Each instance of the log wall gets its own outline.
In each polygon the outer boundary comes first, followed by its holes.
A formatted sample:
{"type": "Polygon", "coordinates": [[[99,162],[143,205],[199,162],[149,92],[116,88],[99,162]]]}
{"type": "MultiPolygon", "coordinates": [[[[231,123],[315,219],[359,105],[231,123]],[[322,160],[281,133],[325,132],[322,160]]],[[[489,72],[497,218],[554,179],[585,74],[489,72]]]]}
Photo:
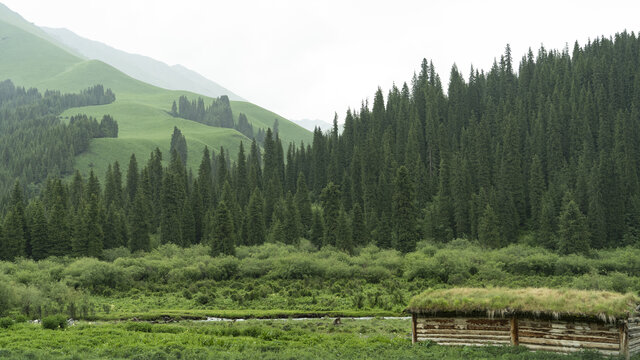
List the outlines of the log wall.
{"type": "Polygon", "coordinates": [[[432,341],[442,345],[467,345],[471,346],[492,345],[507,345],[511,344],[511,330],[510,319],[467,318],[460,318],[456,317],[446,318],[433,318],[417,317],[415,321],[415,330],[414,337],[416,341],[432,341]]]}
{"type": "Polygon", "coordinates": [[[640,318],[635,322],[630,322],[626,325],[580,322],[518,318],[502,318],[496,319],[473,317],[425,317],[413,315],[413,341],[432,341],[441,345],[457,345],[472,346],[495,345],[518,345],[526,347],[532,350],[560,352],[566,353],[590,349],[596,350],[605,355],[633,355],[640,352],[640,318]]]}
{"type": "Polygon", "coordinates": [[[627,324],[627,336],[626,340],[627,344],[627,353],[630,357],[640,352],[640,318],[630,318],[627,324]]]}
{"type": "Polygon", "coordinates": [[[518,326],[519,344],[533,350],[538,350],[560,352],[573,352],[580,351],[584,349],[594,349],[606,355],[617,355],[621,354],[621,337],[620,326],[613,324],[605,324],[581,322],[571,322],[555,320],[542,320],[518,319],[518,326]]]}

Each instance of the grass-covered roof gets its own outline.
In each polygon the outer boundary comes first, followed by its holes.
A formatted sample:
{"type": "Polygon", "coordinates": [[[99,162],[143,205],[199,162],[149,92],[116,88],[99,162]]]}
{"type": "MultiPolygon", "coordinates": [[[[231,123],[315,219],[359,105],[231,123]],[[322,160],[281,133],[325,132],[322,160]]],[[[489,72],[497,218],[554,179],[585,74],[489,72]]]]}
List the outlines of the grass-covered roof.
{"type": "Polygon", "coordinates": [[[500,288],[454,288],[450,289],[431,289],[411,298],[407,311],[414,313],[432,314],[439,313],[459,313],[466,314],[471,313],[486,312],[488,316],[504,316],[514,314],[527,314],[552,316],[556,318],[565,317],[577,317],[598,318],[604,321],[613,321],[633,315],[640,298],[632,293],[625,294],[603,291],[590,291],[570,289],[530,288],[517,289],[500,288]]]}

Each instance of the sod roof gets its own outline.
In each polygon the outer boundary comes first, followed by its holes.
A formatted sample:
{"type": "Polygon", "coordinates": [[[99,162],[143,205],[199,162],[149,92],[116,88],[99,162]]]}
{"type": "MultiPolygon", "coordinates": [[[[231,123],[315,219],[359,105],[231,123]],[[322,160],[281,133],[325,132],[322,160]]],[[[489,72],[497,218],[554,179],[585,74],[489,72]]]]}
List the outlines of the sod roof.
{"type": "Polygon", "coordinates": [[[639,297],[631,293],[623,294],[604,291],[591,291],[568,289],[530,288],[516,289],[502,288],[454,288],[450,289],[431,289],[413,297],[410,301],[407,311],[413,313],[427,314],[448,313],[467,314],[485,312],[489,317],[522,314],[538,316],[550,316],[554,318],[573,317],[595,318],[609,322],[635,315],[636,307],[640,301],[639,297]]]}

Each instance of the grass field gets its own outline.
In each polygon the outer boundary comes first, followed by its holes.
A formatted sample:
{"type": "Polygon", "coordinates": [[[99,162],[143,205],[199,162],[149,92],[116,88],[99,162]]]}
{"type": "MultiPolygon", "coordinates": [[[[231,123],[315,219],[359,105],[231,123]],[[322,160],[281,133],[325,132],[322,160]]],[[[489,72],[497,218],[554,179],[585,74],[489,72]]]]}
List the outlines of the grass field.
{"type": "Polygon", "coordinates": [[[561,359],[600,359],[600,355],[590,352],[567,355],[528,351],[519,347],[445,347],[430,343],[410,344],[410,320],[343,320],[341,325],[334,325],[331,319],[312,320],[280,320],[229,322],[184,322],[164,324],[152,324],[144,322],[80,322],[63,330],[46,330],[36,324],[24,323],[16,324],[5,330],[0,329],[0,358],[59,359],[93,359],[97,358],[168,359],[176,358],[189,359],[349,359],[561,359]]]}
{"type": "MultiPolygon", "coordinates": [[[[210,127],[191,121],[172,117],[167,112],[171,107],[172,102],[183,95],[195,100],[199,95],[184,91],[165,90],[133,79],[107,64],[94,60],[86,61],[66,51],[38,34],[38,28],[11,15],[6,8],[0,8],[0,79],[11,79],[17,86],[36,87],[41,91],[52,89],[68,92],[77,92],[99,83],[113,90],[116,95],[116,101],[109,105],[68,109],[62,117],[84,113],[99,118],[106,114],[112,115],[119,124],[119,135],[117,139],[93,139],[88,152],[76,157],[76,168],[87,174],[92,167],[99,176],[104,175],[108,164],[118,160],[125,170],[130,156],[134,152],[140,165],[144,163],[155,148],[159,147],[167,160],[171,135],[175,126],[179,127],[187,139],[189,152],[187,165],[197,169],[205,145],[217,152],[221,146],[228,150],[232,158],[236,156],[241,140],[248,147],[250,140],[235,130],[210,127]]],[[[275,119],[279,119],[280,135],[284,144],[303,141],[308,144],[313,137],[310,132],[276,114],[253,104],[245,102],[230,102],[236,118],[240,112],[244,112],[255,129],[271,127],[275,119]]],[[[204,97],[206,104],[213,99],[204,97]]]]}

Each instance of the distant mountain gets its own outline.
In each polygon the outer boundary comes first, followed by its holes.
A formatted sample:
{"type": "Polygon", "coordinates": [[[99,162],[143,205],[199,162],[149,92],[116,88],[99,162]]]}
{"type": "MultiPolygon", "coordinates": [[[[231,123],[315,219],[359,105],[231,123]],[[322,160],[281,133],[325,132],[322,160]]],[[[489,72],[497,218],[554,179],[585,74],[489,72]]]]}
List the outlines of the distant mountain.
{"type": "MultiPolygon", "coordinates": [[[[127,164],[132,153],[139,159],[147,159],[150,153],[158,147],[165,154],[169,153],[170,139],[174,127],[178,127],[186,138],[188,145],[187,167],[198,169],[204,146],[217,150],[224,146],[233,159],[242,141],[247,149],[252,140],[234,129],[208,126],[194,121],[174,117],[169,114],[172,102],[182,96],[194,99],[201,95],[207,103],[213,100],[205,94],[181,90],[171,90],[152,85],[132,77],[115,67],[97,59],[89,59],[42,30],[0,3],[0,80],[9,79],[18,86],[35,87],[42,91],[49,89],[65,92],[77,92],[97,84],[112,89],[116,96],[115,102],[105,105],[67,109],[61,116],[65,118],[82,113],[99,119],[105,114],[111,114],[119,124],[118,138],[100,138],[91,140],[88,150],[75,157],[73,167],[85,174],[92,170],[100,176],[104,175],[109,164],[117,161],[121,164],[127,164]]],[[[268,110],[244,101],[231,101],[230,105],[236,121],[240,113],[244,113],[255,130],[270,127],[278,118],[280,138],[284,144],[302,142],[311,143],[313,134],[300,126],[268,110]]],[[[174,74],[189,75],[191,71],[178,67],[174,74]]],[[[150,69],[154,60],[148,59],[150,69]]]]}
{"type": "Polygon", "coordinates": [[[319,128],[323,131],[329,130],[334,126],[330,123],[323,120],[317,119],[313,120],[309,119],[303,119],[299,120],[291,120],[306,129],[312,131],[314,131],[316,127],[321,127],[319,128]]]}
{"type": "Polygon", "coordinates": [[[84,38],[66,29],[58,29],[42,27],[45,33],[58,42],[84,57],[88,59],[99,60],[112,66],[133,78],[159,87],[171,90],[184,90],[212,97],[218,97],[222,95],[228,95],[230,100],[247,101],[244,99],[218,84],[191,70],[181,65],[171,66],[146,56],[128,53],[111,47],[102,43],[84,38]]]}

